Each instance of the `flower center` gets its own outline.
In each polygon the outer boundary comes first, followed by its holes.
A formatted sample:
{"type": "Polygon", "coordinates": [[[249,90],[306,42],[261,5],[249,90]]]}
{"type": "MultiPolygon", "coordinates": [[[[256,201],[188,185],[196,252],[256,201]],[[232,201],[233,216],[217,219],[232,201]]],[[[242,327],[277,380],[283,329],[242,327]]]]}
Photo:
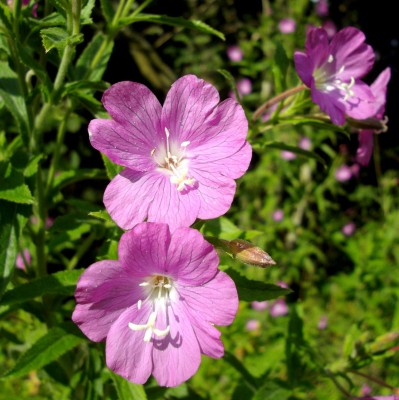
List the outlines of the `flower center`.
{"type": "Polygon", "coordinates": [[[155,148],[151,151],[151,155],[154,159],[162,171],[170,175],[170,182],[176,185],[178,191],[182,191],[188,187],[192,186],[196,182],[195,179],[189,176],[188,165],[189,164],[186,153],[186,149],[190,142],[186,141],[182,142],[179,146],[175,146],[169,142],[170,134],[169,130],[165,127],[166,143],[166,148],[158,150],[155,148]]]}
{"type": "Polygon", "coordinates": [[[315,85],[317,89],[323,92],[331,92],[337,90],[343,92],[343,101],[347,101],[351,97],[356,96],[352,88],[355,83],[355,79],[352,75],[349,82],[344,82],[337,77],[345,71],[345,65],[341,66],[341,68],[337,71],[332,70],[333,66],[332,64],[334,61],[334,57],[331,53],[328,58],[327,63],[322,65],[322,66],[314,71],[313,76],[315,81],[315,85]]]}
{"type": "MultiPolygon", "coordinates": [[[[146,279],[144,282],[140,283],[140,286],[145,288],[146,295],[147,295],[146,299],[152,303],[152,311],[146,324],[139,324],[129,323],[128,325],[131,330],[136,331],[145,330],[144,341],[148,343],[151,339],[153,334],[159,337],[164,337],[170,332],[170,327],[168,324],[165,329],[161,329],[155,328],[156,320],[159,312],[166,311],[166,307],[169,302],[169,297],[170,291],[173,287],[173,283],[171,279],[162,275],[155,275],[146,279]]],[[[140,310],[142,305],[142,300],[139,300],[137,304],[138,309],[140,310]]]]}

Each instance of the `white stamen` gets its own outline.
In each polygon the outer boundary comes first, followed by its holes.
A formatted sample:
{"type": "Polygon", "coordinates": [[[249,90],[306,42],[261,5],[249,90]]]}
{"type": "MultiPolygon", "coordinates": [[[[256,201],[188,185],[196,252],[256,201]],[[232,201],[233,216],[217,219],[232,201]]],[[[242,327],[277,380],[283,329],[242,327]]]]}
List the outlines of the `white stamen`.
{"type": "Polygon", "coordinates": [[[185,141],[181,143],[181,147],[187,147],[190,143],[190,141],[185,141]]]}
{"type": "Polygon", "coordinates": [[[139,309],[140,311],[142,304],[142,300],[139,300],[137,304],[138,311],[139,309]]]}
{"type": "Polygon", "coordinates": [[[153,156],[155,152],[156,148],[153,148],[150,153],[151,156],[153,156]]]}
{"type": "Polygon", "coordinates": [[[150,285],[149,284],[149,282],[143,282],[139,284],[139,286],[143,286],[142,287],[150,285]]]}
{"type": "Polygon", "coordinates": [[[334,57],[331,53],[328,58],[328,63],[332,63],[334,61],[334,57]]]}

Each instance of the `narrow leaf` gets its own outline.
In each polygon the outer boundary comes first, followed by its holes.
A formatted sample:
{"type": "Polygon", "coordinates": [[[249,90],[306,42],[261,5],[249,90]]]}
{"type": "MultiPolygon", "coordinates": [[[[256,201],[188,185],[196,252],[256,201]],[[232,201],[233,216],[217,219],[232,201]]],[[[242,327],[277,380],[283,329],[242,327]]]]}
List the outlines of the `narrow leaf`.
{"type": "Polygon", "coordinates": [[[249,301],[247,302],[269,300],[277,298],[283,295],[286,295],[292,292],[290,289],[286,289],[276,285],[270,284],[265,283],[261,281],[250,280],[244,277],[232,269],[229,268],[225,271],[234,281],[236,285],[238,293],[239,299],[243,301],[249,301]]]}
{"type": "Polygon", "coordinates": [[[62,355],[85,341],[81,337],[71,333],[59,327],[51,329],[42,337],[29,349],[24,353],[13,368],[4,375],[8,377],[12,376],[15,377],[22,376],[33,370],[37,370],[56,360],[62,355]]]}
{"type": "Polygon", "coordinates": [[[126,380],[120,376],[112,373],[112,379],[114,383],[118,396],[118,400],[148,400],[143,386],[138,384],[133,383],[126,380]]]}
{"type": "Polygon", "coordinates": [[[179,17],[171,17],[163,15],[147,14],[139,14],[124,18],[120,20],[120,25],[123,26],[129,25],[136,22],[151,22],[173,26],[191,29],[196,30],[216,36],[225,41],[225,37],[223,33],[211,27],[205,23],[201,21],[195,20],[189,20],[179,17]]]}
{"type": "Polygon", "coordinates": [[[25,302],[47,294],[53,294],[69,296],[74,294],[77,282],[84,269],[78,269],[80,270],[62,271],[26,283],[6,292],[0,302],[0,305],[13,305],[25,302]]]}
{"type": "Polygon", "coordinates": [[[122,171],[124,167],[118,165],[114,163],[107,157],[103,154],[101,154],[106,170],[108,178],[111,179],[113,179],[118,173],[122,171]]]}
{"type": "Polygon", "coordinates": [[[0,200],[0,298],[3,293],[12,275],[14,269],[17,251],[17,232],[15,224],[15,220],[17,205],[12,203],[6,202],[0,200]]]}

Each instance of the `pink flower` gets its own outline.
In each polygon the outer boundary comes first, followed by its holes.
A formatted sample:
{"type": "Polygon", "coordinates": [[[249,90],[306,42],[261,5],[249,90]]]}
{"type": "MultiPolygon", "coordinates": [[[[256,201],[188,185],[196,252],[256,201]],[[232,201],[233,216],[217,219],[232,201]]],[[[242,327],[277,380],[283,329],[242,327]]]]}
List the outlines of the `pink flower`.
{"type": "Polygon", "coordinates": [[[352,222],[349,222],[343,226],[341,230],[344,235],[350,237],[348,236],[352,236],[356,230],[356,224],[352,222]]]}
{"type": "Polygon", "coordinates": [[[237,83],[237,90],[240,95],[247,95],[251,93],[252,91],[252,83],[250,79],[246,78],[241,78],[237,83]]]}
{"type": "Polygon", "coordinates": [[[23,254],[19,253],[17,255],[16,261],[16,265],[15,263],[16,268],[26,271],[26,267],[30,265],[31,261],[31,256],[30,251],[26,248],[25,248],[22,253],[23,254]]]}
{"type": "Polygon", "coordinates": [[[393,395],[389,395],[391,396],[379,396],[363,397],[354,399],[354,400],[358,399],[356,400],[399,400],[399,396],[393,395]]]}
{"type": "Polygon", "coordinates": [[[325,315],[321,316],[320,318],[317,326],[319,330],[322,330],[326,329],[326,328],[328,324],[328,317],[325,315]]]}
{"type": "Polygon", "coordinates": [[[319,0],[316,4],[315,8],[317,16],[323,17],[328,16],[329,12],[329,8],[327,0],[319,0]]]}
{"type": "MultiPolygon", "coordinates": [[[[34,17],[37,17],[38,2],[34,2],[33,6],[32,7],[32,13],[34,17]]],[[[7,2],[8,6],[12,9],[14,6],[14,0],[7,0],[7,2]]],[[[30,0],[22,0],[22,6],[26,7],[27,6],[30,4],[30,0]]]]}
{"type": "Polygon", "coordinates": [[[312,148],[312,144],[311,140],[307,137],[302,137],[299,142],[299,147],[304,150],[310,150],[312,148]]]}
{"type": "Polygon", "coordinates": [[[249,319],[251,320],[248,320],[245,326],[245,329],[248,331],[254,331],[259,330],[260,326],[260,322],[258,320],[254,319],[249,319]]]}
{"type": "Polygon", "coordinates": [[[296,27],[296,23],[294,19],[290,18],[285,18],[280,21],[278,27],[280,32],[284,34],[287,34],[292,33],[295,31],[296,27]]]}
{"type": "Polygon", "coordinates": [[[288,314],[288,307],[284,299],[277,299],[271,304],[270,309],[270,315],[274,318],[281,317],[279,316],[284,316],[288,314]]]}
{"type": "Polygon", "coordinates": [[[219,94],[212,85],[192,75],[187,75],[176,81],[169,90],[163,108],[151,91],[142,84],[130,82],[121,82],[112,86],[105,92],[102,100],[105,108],[113,119],[95,119],[90,122],[89,133],[91,144],[114,162],[127,168],[111,181],[104,193],[104,204],[114,221],[124,229],[130,229],[143,220],[168,223],[172,229],[182,226],[190,226],[197,218],[210,219],[223,215],[230,207],[234,196],[236,185],[234,180],[242,176],[248,168],[251,157],[251,147],[246,141],[248,123],[242,108],[234,99],[228,99],[219,104],[219,94]]]}
{"type": "Polygon", "coordinates": [[[345,122],[345,115],[358,119],[370,118],[375,112],[375,98],[370,88],[358,78],[362,77],[372,68],[374,61],[374,53],[371,47],[364,43],[365,37],[361,31],[355,28],[348,27],[339,31],[329,43],[327,32],[322,28],[310,28],[307,34],[305,53],[297,51],[294,56],[295,66],[297,72],[304,84],[310,88],[313,102],[319,105],[322,111],[328,114],[334,124],[342,126],[345,122]]]}
{"type": "Polygon", "coordinates": [[[273,220],[277,222],[281,222],[283,219],[284,218],[284,214],[283,210],[279,209],[278,209],[274,211],[272,216],[273,220]]]}
{"type": "MultiPolygon", "coordinates": [[[[387,86],[391,76],[390,68],[386,68],[377,78],[371,86],[371,89],[376,99],[376,107],[377,109],[374,117],[382,120],[384,117],[386,100],[387,86]]],[[[374,139],[373,138],[374,131],[370,129],[364,129],[359,132],[359,145],[356,156],[356,160],[360,165],[364,166],[368,165],[372,156],[374,139]]]]}
{"type": "Polygon", "coordinates": [[[325,30],[327,33],[329,39],[330,39],[336,34],[337,30],[337,28],[335,24],[332,20],[327,20],[323,22],[322,26],[325,30]]]}
{"type": "Polygon", "coordinates": [[[230,60],[234,62],[238,62],[242,60],[243,58],[243,52],[240,47],[236,45],[232,45],[227,48],[227,54],[230,60]]]}
{"type": "Polygon", "coordinates": [[[340,182],[344,182],[350,180],[352,177],[352,171],[350,167],[346,165],[343,165],[338,168],[337,168],[335,172],[335,176],[336,180],[340,182]]]}
{"type": "Polygon", "coordinates": [[[251,302],[251,306],[253,309],[258,311],[262,311],[266,310],[269,306],[269,302],[267,301],[262,301],[260,302],[256,301],[252,301],[254,302],[251,302]]]}
{"type": "Polygon", "coordinates": [[[282,150],[280,154],[283,159],[289,161],[296,159],[296,154],[290,151],[284,150],[282,150]]]}
{"type": "Polygon", "coordinates": [[[233,321],[238,307],[238,298],[234,283],[228,275],[218,270],[219,259],[212,245],[205,241],[198,231],[186,227],[178,228],[172,234],[167,224],[151,223],[141,223],[122,235],[119,245],[119,261],[105,260],[94,263],[80,277],[75,294],[77,304],[72,318],[86,336],[95,342],[106,341],[106,361],[109,368],[126,379],[139,384],[144,384],[152,373],[160,386],[177,386],[195,374],[201,362],[201,354],[220,359],[224,352],[219,332],[213,325],[228,325],[233,321]]]}
{"type": "Polygon", "coordinates": [[[361,391],[361,395],[363,396],[367,396],[371,394],[372,390],[372,389],[369,385],[365,383],[365,384],[362,385],[361,391]]]}

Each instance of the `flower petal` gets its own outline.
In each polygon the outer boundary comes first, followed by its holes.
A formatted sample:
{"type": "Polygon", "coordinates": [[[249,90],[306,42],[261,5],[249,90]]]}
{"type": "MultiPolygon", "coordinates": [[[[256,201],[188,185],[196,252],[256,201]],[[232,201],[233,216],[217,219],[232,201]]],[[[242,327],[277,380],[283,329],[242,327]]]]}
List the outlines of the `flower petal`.
{"type": "Polygon", "coordinates": [[[361,130],[359,133],[359,145],[356,154],[356,161],[361,165],[366,167],[369,163],[373,152],[374,142],[374,135],[372,130],[361,130]]]}
{"type": "Polygon", "coordinates": [[[153,374],[159,385],[171,387],[179,385],[194,375],[198,369],[201,361],[201,354],[199,344],[194,332],[188,315],[186,315],[185,310],[178,302],[173,302],[172,306],[168,308],[167,318],[164,313],[159,313],[156,323],[157,328],[162,329],[168,324],[170,327],[170,332],[165,338],[161,339],[154,337],[153,342],[154,348],[152,356],[153,358],[153,374]]]}
{"type": "Polygon", "coordinates": [[[232,279],[225,273],[219,271],[214,279],[201,286],[194,287],[188,286],[179,286],[177,289],[183,302],[185,303],[185,307],[190,310],[191,316],[199,321],[203,320],[216,325],[228,325],[234,320],[238,307],[238,297],[236,288],[232,279]]]}
{"type": "Polygon", "coordinates": [[[148,304],[143,304],[139,311],[136,306],[134,306],[124,311],[118,319],[113,324],[106,339],[106,362],[108,367],[117,374],[132,382],[139,384],[144,384],[150,376],[153,367],[152,356],[153,346],[151,342],[144,342],[145,330],[135,331],[129,328],[129,323],[133,323],[139,325],[143,325],[147,323],[152,310],[148,304]]]}
{"type": "Polygon", "coordinates": [[[372,48],[365,43],[365,36],[363,32],[353,27],[346,27],[338,32],[333,38],[330,45],[330,50],[339,69],[344,66],[344,70],[336,76],[343,81],[350,81],[351,78],[360,78],[367,74],[371,69],[374,63],[374,52],[372,48]]]}
{"type": "Polygon", "coordinates": [[[375,81],[370,86],[373,93],[376,99],[376,110],[377,108],[376,117],[379,118],[383,118],[385,111],[386,96],[387,90],[387,86],[391,77],[391,71],[389,67],[382,71],[379,75],[375,81]]]}
{"type": "Polygon", "coordinates": [[[192,75],[186,75],[179,79],[173,84],[166,97],[162,112],[162,126],[167,128],[170,132],[172,140],[181,143],[184,141],[193,141],[198,136],[198,132],[204,124],[208,117],[213,111],[219,100],[219,95],[215,87],[209,83],[192,75]]]}
{"type": "Polygon", "coordinates": [[[312,101],[319,105],[320,109],[324,112],[329,115],[333,123],[339,126],[345,124],[345,106],[339,101],[342,99],[342,95],[340,94],[339,90],[335,90],[331,92],[325,93],[318,90],[312,84],[311,93],[312,101]]]}
{"type": "Polygon", "coordinates": [[[215,276],[218,270],[219,258],[213,246],[204,239],[200,232],[193,229],[182,227],[173,232],[168,252],[167,264],[167,268],[166,272],[172,276],[179,284],[186,285],[201,285],[207,282],[215,276]]]}
{"type": "Polygon", "coordinates": [[[365,119],[374,116],[377,110],[378,106],[375,101],[375,98],[369,86],[360,80],[356,80],[355,84],[354,84],[351,89],[354,95],[345,100],[342,99],[342,103],[345,107],[347,115],[353,118],[358,119],[365,119]]]}
{"type": "Polygon", "coordinates": [[[299,76],[302,81],[306,86],[310,87],[313,79],[312,75],[313,71],[312,65],[308,56],[308,55],[302,52],[298,51],[297,50],[294,54],[294,60],[296,72],[297,72],[299,76]]]}
{"type": "Polygon", "coordinates": [[[163,273],[165,270],[165,264],[171,239],[168,225],[159,223],[148,223],[144,222],[137,225],[131,230],[123,234],[120,240],[118,249],[119,257],[122,267],[126,268],[135,276],[141,277],[151,275],[155,273],[163,273]]]}
{"type": "Polygon", "coordinates": [[[141,289],[134,277],[126,273],[118,261],[105,260],[92,264],[89,268],[85,270],[78,282],[75,296],[77,303],[72,319],[79,327],[88,338],[96,342],[103,341],[107,335],[112,324],[120,315],[125,309],[131,306],[139,300],[141,295],[141,289]]]}

